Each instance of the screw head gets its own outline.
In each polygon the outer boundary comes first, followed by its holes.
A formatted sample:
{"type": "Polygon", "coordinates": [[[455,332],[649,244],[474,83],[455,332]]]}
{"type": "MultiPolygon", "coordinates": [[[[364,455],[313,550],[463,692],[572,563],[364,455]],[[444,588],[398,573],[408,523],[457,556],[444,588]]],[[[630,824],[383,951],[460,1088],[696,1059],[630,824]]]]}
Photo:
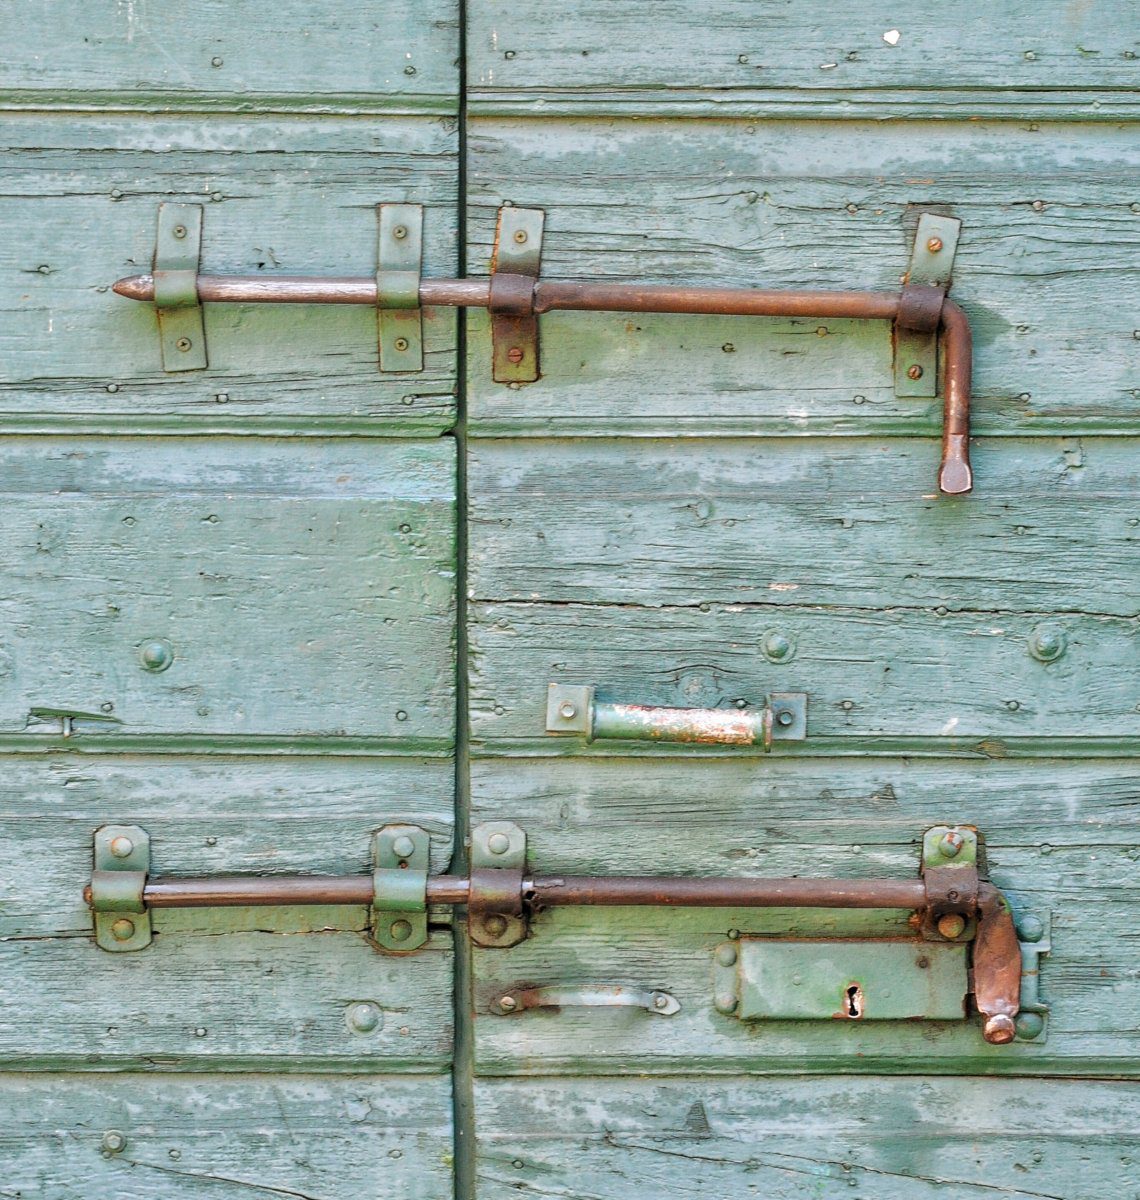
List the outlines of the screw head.
{"type": "Polygon", "coordinates": [[[173,227],[172,232],[173,237],[180,240],[185,238],[187,235],[187,230],[186,226],[180,224],[173,227]]]}
{"type": "Polygon", "coordinates": [[[669,1005],[669,997],[664,994],[659,994],[654,997],[653,1002],[654,1008],[660,1010],[666,1009],[669,1005]]]}
{"type": "Polygon", "coordinates": [[[524,356],[524,351],[518,347],[513,347],[508,350],[507,357],[510,362],[516,364],[520,363],[524,356]]]}
{"type": "Polygon", "coordinates": [[[568,720],[574,718],[577,714],[577,709],[575,705],[568,701],[563,701],[559,707],[559,715],[563,718],[568,720]]]}
{"type": "Polygon", "coordinates": [[[924,372],[922,366],[914,364],[908,368],[907,373],[908,378],[915,381],[922,378],[924,372]]]}
{"type": "Polygon", "coordinates": [[[737,962],[738,956],[737,950],[734,946],[728,945],[722,945],[717,948],[715,954],[716,962],[720,965],[726,967],[731,967],[737,962]]]}
{"type": "Polygon", "coordinates": [[[782,727],[790,727],[794,722],[795,718],[793,713],[787,710],[781,710],[776,715],[776,723],[782,727]]]}
{"type": "Polygon", "coordinates": [[[510,838],[506,833],[500,832],[495,832],[490,835],[487,841],[487,848],[493,854],[500,855],[506,853],[510,847],[510,838]]]}
{"type": "Polygon", "coordinates": [[[112,923],[110,930],[112,936],[116,941],[125,942],[130,940],[135,934],[135,926],[133,922],[126,918],[119,918],[112,923]]]}
{"type": "Polygon", "coordinates": [[[117,836],[111,840],[109,847],[110,853],[115,857],[121,859],[129,857],[134,852],[134,844],[131,839],[125,836],[117,836]]]}
{"type": "Polygon", "coordinates": [[[408,350],[409,346],[408,338],[398,337],[393,342],[394,349],[399,352],[404,352],[408,350]]]}
{"type": "Polygon", "coordinates": [[[101,1148],[105,1154],[117,1154],[123,1151],[128,1143],[125,1134],[117,1130],[106,1130],[101,1139],[101,1148]]]}
{"type": "Polygon", "coordinates": [[[519,229],[514,232],[513,239],[519,245],[525,244],[528,240],[528,235],[525,230],[519,229]]]}
{"type": "Polygon", "coordinates": [[[738,1002],[737,997],[730,993],[717,993],[714,998],[714,1005],[718,1012],[725,1014],[731,1014],[737,1008],[738,1002]]]}
{"type": "Polygon", "coordinates": [[[937,237],[931,237],[927,243],[927,248],[930,253],[939,253],[943,248],[943,243],[941,238],[937,237]]]}
{"type": "Polygon", "coordinates": [[[502,1012],[513,1012],[518,1008],[517,1000],[512,996],[508,994],[501,997],[498,1002],[498,1006],[502,1012]]]}
{"type": "Polygon", "coordinates": [[[1044,1017],[1040,1013],[1030,1012],[1021,1012],[1017,1017],[1015,1021],[1016,1037],[1022,1040],[1032,1040],[1040,1036],[1045,1027],[1044,1017]]]}
{"type": "Polygon", "coordinates": [[[382,1023],[382,1013],[378,1006],[369,1002],[362,1002],[350,1006],[347,1015],[348,1026],[357,1033],[369,1033],[378,1029],[382,1023]]]}
{"type": "Polygon", "coordinates": [[[411,924],[407,921],[402,919],[393,922],[389,928],[389,935],[393,941],[400,942],[406,941],[411,936],[412,930],[411,924]]]}
{"type": "Polygon", "coordinates": [[[942,856],[948,858],[955,858],[960,852],[965,841],[961,834],[951,830],[942,836],[938,844],[937,849],[942,856]]]}
{"type": "Polygon", "coordinates": [[[180,352],[188,352],[192,347],[192,342],[189,338],[184,337],[177,339],[175,345],[180,352]]]}
{"type": "Polygon", "coordinates": [[[146,670],[156,673],[162,672],[169,668],[174,660],[173,648],[170,643],[163,639],[155,639],[143,643],[139,649],[139,656],[141,664],[146,670]]]}
{"type": "Polygon", "coordinates": [[[989,1044],[1007,1044],[1013,1040],[1016,1030],[1014,1019],[1006,1014],[996,1014],[987,1018],[983,1027],[983,1037],[989,1044]]]}
{"type": "Polygon", "coordinates": [[[964,917],[955,913],[948,913],[938,919],[937,926],[938,933],[947,940],[953,940],[961,936],[966,927],[966,921],[964,917]]]}
{"type": "Polygon", "coordinates": [[[508,926],[507,918],[500,914],[490,914],[483,919],[483,929],[491,938],[500,938],[506,933],[508,926]]]}
{"type": "Polygon", "coordinates": [[[406,239],[408,232],[407,228],[401,224],[392,229],[392,235],[395,240],[402,240],[406,239]]]}
{"type": "Polygon", "coordinates": [[[392,851],[399,858],[406,859],[412,856],[415,851],[415,844],[412,838],[407,835],[400,835],[393,840],[392,845],[392,851]]]}

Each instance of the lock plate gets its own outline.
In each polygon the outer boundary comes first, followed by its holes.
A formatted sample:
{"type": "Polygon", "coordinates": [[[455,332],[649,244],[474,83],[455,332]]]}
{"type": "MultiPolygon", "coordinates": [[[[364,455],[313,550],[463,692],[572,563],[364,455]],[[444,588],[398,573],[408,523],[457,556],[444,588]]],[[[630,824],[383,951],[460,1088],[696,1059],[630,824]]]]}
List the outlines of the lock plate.
{"type": "Polygon", "coordinates": [[[959,943],[933,944],[911,938],[856,941],[796,940],[745,938],[722,944],[715,952],[714,1002],[717,1009],[745,1020],[965,1020],[968,987],[967,946],[959,943]]]}

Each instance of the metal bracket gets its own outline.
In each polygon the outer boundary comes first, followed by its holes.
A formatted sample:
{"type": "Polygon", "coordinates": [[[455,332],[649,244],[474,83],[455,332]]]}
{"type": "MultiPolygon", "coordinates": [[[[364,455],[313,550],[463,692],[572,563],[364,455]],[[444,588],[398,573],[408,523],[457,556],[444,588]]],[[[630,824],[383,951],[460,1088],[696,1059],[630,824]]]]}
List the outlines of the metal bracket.
{"type": "Polygon", "coordinates": [[[539,377],[539,350],[538,319],[534,312],[534,285],[539,275],[545,214],[543,210],[518,208],[512,206],[499,209],[494,251],[492,260],[489,308],[491,313],[493,379],[497,382],[514,383],[535,382],[539,377]]]}
{"type": "Polygon", "coordinates": [[[381,372],[418,372],[423,370],[422,312],[419,296],[422,268],[423,206],[414,204],[381,204],[377,206],[379,227],[378,233],[377,284],[379,363],[381,372]]]}
{"type": "Polygon", "coordinates": [[[1020,989],[1019,1013],[1015,1020],[1016,1035],[1018,1040],[1045,1042],[1049,1005],[1041,999],[1039,977],[1040,957],[1051,952],[1051,917],[1048,913],[1043,918],[1033,915],[1027,915],[1017,922],[1016,926],[1021,950],[1022,966],[1020,989]]]}
{"type": "Polygon", "coordinates": [[[959,219],[923,212],[919,218],[914,247],[895,325],[895,392],[898,397],[935,397],[938,389],[938,330],[942,303],[951,282],[955,254],[962,223],[959,219]]]}
{"type": "Polygon", "coordinates": [[[491,821],[472,828],[470,854],[469,935],[475,945],[491,948],[506,948],[520,943],[527,936],[528,926],[522,903],[522,878],[526,865],[526,833],[519,826],[507,821],[491,821]]]}
{"type": "Polygon", "coordinates": [[[131,825],[105,825],[95,831],[93,841],[93,868],[90,889],[90,905],[93,912],[96,945],[108,952],[124,952],[140,950],[150,945],[152,940],[151,916],[144,900],[144,890],[150,863],[150,841],[148,833],[140,827],[131,825]]]}
{"type": "Polygon", "coordinates": [[[201,205],[164,203],[159,205],[156,240],[152,269],[163,369],[169,373],[205,369],[208,364],[203,314],[198,295],[197,284],[202,239],[203,209],[201,205]]]}
{"type": "Polygon", "coordinates": [[[373,895],[371,918],[372,938],[382,950],[393,953],[407,953],[421,948],[428,939],[426,891],[429,867],[430,837],[423,828],[408,824],[391,824],[375,832],[372,839],[373,895]]]}
{"type": "Polygon", "coordinates": [[[922,934],[929,941],[967,942],[973,940],[977,931],[976,913],[978,892],[978,836],[976,830],[968,826],[942,826],[926,829],[923,838],[921,871],[927,891],[928,903],[923,912],[922,934]]]}
{"type": "Polygon", "coordinates": [[[512,989],[498,998],[489,1008],[494,1015],[509,1015],[535,1008],[596,1007],[613,1007],[638,1008],[657,1016],[673,1016],[681,1010],[680,1002],[668,992],[621,985],[597,984],[576,984],[512,989]]]}

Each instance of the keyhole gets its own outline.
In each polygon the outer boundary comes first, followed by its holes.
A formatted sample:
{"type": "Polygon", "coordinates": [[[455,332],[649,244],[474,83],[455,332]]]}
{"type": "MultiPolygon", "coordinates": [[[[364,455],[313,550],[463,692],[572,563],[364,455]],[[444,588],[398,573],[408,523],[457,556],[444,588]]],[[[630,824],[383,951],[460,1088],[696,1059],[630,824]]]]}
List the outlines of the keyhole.
{"type": "Polygon", "coordinates": [[[856,983],[848,986],[845,995],[846,1004],[845,1015],[851,1019],[860,1019],[863,1014],[863,994],[860,986],[856,983]]]}

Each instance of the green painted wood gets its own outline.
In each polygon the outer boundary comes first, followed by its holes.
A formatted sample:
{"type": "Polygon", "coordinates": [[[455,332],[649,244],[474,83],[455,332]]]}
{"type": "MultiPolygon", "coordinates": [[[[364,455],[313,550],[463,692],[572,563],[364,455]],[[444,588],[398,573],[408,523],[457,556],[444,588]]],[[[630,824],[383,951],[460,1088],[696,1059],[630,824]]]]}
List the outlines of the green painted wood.
{"type": "Polygon", "coordinates": [[[453,736],[454,451],[451,442],[87,439],[0,442],[0,469],[7,491],[3,544],[8,570],[0,735],[60,737],[63,712],[78,712],[74,737],[190,737],[363,738],[404,750],[446,749],[453,736]],[[167,643],[174,662],[161,672],[145,669],[140,655],[156,638],[167,643]]]}
{"type": "Polygon", "coordinates": [[[729,932],[837,937],[905,934],[907,914],[816,910],[554,909],[537,917],[530,940],[512,950],[476,952],[476,1057],[482,1074],[596,1074],[758,1071],[1003,1073],[1136,1075],[1140,1019],[1129,942],[1135,894],[1137,764],[1064,761],[960,765],[880,758],[844,762],[692,760],[663,757],[656,760],[481,760],[473,764],[472,820],[512,819],[528,830],[529,867],[538,874],[592,873],[909,878],[917,872],[921,832],[938,823],[974,823],[987,838],[990,877],[1009,897],[1017,915],[1051,913],[1054,950],[1042,965],[1041,992],[1052,1008],[1046,1042],[987,1046],[976,1023],[743,1023],[712,1009],[712,952],[729,932]],[[511,987],[585,983],[625,983],[673,993],[683,1006],[677,1017],[661,1018],[630,1010],[571,1009],[496,1016],[491,1003],[511,987]]]}
{"type": "Polygon", "coordinates": [[[270,9],[238,7],[219,0],[189,0],[174,7],[135,0],[109,5],[90,5],[78,0],[52,4],[50,20],[32,20],[16,5],[0,14],[0,36],[10,48],[0,72],[0,106],[67,109],[168,111],[175,110],[364,112],[417,111],[458,111],[458,8],[449,0],[368,4],[335,11],[299,0],[286,0],[270,9]]]}
{"type": "Polygon", "coordinates": [[[691,115],[732,110],[771,115],[789,111],[805,117],[841,117],[870,110],[876,115],[967,119],[984,115],[1025,116],[1066,109],[1069,119],[1135,113],[1133,94],[1139,77],[1140,32],[1135,8],[1124,0],[1107,0],[1045,11],[1026,0],[1009,0],[999,5],[969,4],[949,16],[943,7],[926,1],[903,10],[880,1],[840,15],[824,0],[794,4],[725,0],[706,6],[666,0],[647,10],[592,0],[575,4],[573,20],[552,21],[542,4],[524,1],[507,11],[489,0],[470,5],[468,82],[473,108],[494,113],[528,111],[551,115],[631,112],[659,118],[679,108],[691,115]]]}
{"type": "Polygon", "coordinates": [[[154,307],[112,294],[115,279],[151,268],[158,203],[174,201],[205,205],[201,270],[208,273],[373,275],[376,268],[377,202],[402,201],[425,204],[425,273],[453,275],[457,256],[455,127],[435,118],[387,118],[381,123],[353,122],[114,117],[69,118],[26,115],[4,118],[0,216],[8,233],[0,252],[0,431],[39,432],[63,429],[117,433],[433,434],[450,425],[454,417],[455,323],[453,311],[425,313],[425,370],[421,373],[379,373],[376,312],[366,307],[326,306],[210,305],[204,310],[210,367],[173,376],[163,373],[154,307]]]}
{"type": "Polygon", "coordinates": [[[1140,1182],[1140,1094],[1134,1084],[1056,1080],[1044,1088],[1035,1081],[959,1079],[896,1080],[876,1078],[820,1079],[788,1078],[641,1080],[484,1080],[478,1084],[478,1103],[488,1129],[480,1140],[479,1195],[484,1200],[506,1200],[522,1194],[545,1198],[573,1196],[604,1200],[650,1195],[680,1200],[703,1195],[823,1200],[858,1197],[879,1200],[979,1200],[996,1195],[1090,1200],[1135,1194],[1140,1182]]]}
{"type": "MultiPolygon", "coordinates": [[[[678,120],[560,122],[556,136],[543,120],[472,121],[467,269],[478,275],[488,271],[497,205],[505,200],[546,209],[543,276],[762,287],[895,290],[908,264],[919,210],[931,209],[963,219],[952,294],[969,314],[975,338],[974,429],[984,435],[1136,433],[1140,348],[1133,311],[1120,298],[1134,286],[1140,152],[1135,124],[1096,128],[995,123],[929,127],[746,122],[708,118],[698,124],[678,120]]],[[[471,431],[481,434],[636,434],[937,435],[942,427],[940,402],[895,397],[888,323],[567,313],[542,316],[542,380],[518,389],[491,382],[488,319],[472,312],[468,345],[471,431]]]]}
{"type": "Polygon", "coordinates": [[[10,1105],[0,1139],[0,1156],[5,1166],[4,1186],[14,1196],[113,1197],[117,1200],[204,1200],[243,1200],[252,1195],[290,1196],[309,1200],[365,1194],[385,1200],[437,1200],[450,1194],[451,1141],[447,1078],[291,1076],[102,1075],[33,1077],[0,1076],[0,1086],[10,1105]],[[123,1134],[123,1150],[106,1155],[101,1142],[108,1132],[123,1134]]]}

